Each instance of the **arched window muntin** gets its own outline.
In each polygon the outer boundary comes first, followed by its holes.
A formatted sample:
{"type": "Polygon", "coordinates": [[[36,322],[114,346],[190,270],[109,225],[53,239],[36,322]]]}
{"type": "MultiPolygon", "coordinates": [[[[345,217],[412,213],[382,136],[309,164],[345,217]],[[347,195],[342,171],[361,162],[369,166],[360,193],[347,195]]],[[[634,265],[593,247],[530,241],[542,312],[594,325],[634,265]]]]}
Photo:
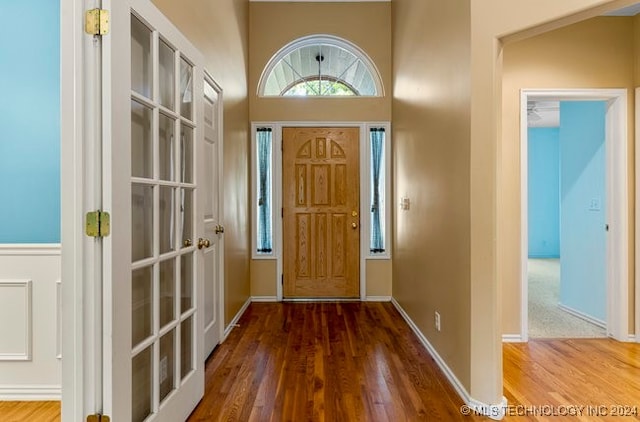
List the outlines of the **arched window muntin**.
{"type": "MultiPolygon", "coordinates": [[[[354,44],[341,38],[330,35],[311,35],[293,41],[282,48],[270,59],[262,73],[258,87],[258,97],[276,97],[283,96],[293,87],[301,83],[320,80],[325,81],[338,82],[352,90],[357,97],[381,97],[385,95],[379,72],[373,62],[365,52],[354,44]],[[334,73],[321,72],[311,73],[314,63],[324,61],[326,57],[330,60],[343,60],[343,66],[336,65],[330,68],[334,73]],[[305,53],[306,67],[299,63],[292,63],[284,59],[292,57],[298,51],[305,53]],[[335,54],[341,52],[341,57],[336,59],[335,54]]],[[[313,97],[335,97],[332,95],[313,95],[313,97]]],[[[351,97],[346,94],[340,97],[351,97]]]]}
{"type": "Polygon", "coordinates": [[[358,92],[356,88],[344,81],[332,76],[324,75],[322,79],[319,79],[318,76],[305,77],[305,78],[296,80],[284,88],[281,95],[285,97],[300,96],[300,95],[290,93],[292,89],[303,84],[309,86],[312,91],[316,92],[316,94],[310,96],[361,96],[358,92]],[[329,83],[327,84],[338,84],[343,86],[352,93],[349,94],[330,94],[328,95],[322,94],[323,91],[321,87],[316,89],[315,85],[320,81],[329,83]]]}

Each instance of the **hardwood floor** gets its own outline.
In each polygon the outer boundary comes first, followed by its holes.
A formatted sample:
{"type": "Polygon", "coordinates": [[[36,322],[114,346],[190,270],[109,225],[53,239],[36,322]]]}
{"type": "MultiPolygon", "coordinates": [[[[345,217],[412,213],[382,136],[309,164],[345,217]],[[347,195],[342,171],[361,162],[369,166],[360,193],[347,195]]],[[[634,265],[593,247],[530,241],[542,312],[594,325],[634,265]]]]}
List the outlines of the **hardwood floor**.
{"type": "Polygon", "coordinates": [[[0,401],[0,421],[5,422],[23,422],[27,421],[50,422],[56,422],[60,420],[61,414],[60,401],[19,402],[13,401],[0,401]]]}
{"type": "Polygon", "coordinates": [[[544,417],[548,411],[575,413],[575,417],[566,419],[595,421],[606,420],[618,421],[627,420],[640,420],[640,344],[622,343],[609,339],[556,339],[554,340],[535,340],[524,343],[505,344],[503,348],[504,376],[504,390],[510,406],[506,415],[536,410],[543,413],[543,417],[536,418],[521,418],[517,420],[550,420],[544,417]]]}
{"type": "Polygon", "coordinates": [[[433,360],[392,305],[388,303],[288,303],[252,304],[225,342],[216,349],[207,363],[205,397],[188,421],[407,421],[430,420],[437,421],[474,420],[460,415],[461,400],[446,380],[433,360]]]}
{"type": "MultiPolygon", "coordinates": [[[[254,303],[247,310],[225,342],[216,349],[207,362],[205,396],[188,421],[358,421],[473,421],[490,419],[476,416],[463,417],[460,413],[462,402],[413,333],[390,303],[254,303]]],[[[508,400],[506,421],[638,421],[640,410],[640,344],[622,343],[607,339],[564,340],[534,340],[527,343],[504,344],[504,393],[508,400]],[[618,417],[615,412],[629,415],[618,417]]],[[[60,421],[60,402],[0,402],[0,422],[60,421]]]]}

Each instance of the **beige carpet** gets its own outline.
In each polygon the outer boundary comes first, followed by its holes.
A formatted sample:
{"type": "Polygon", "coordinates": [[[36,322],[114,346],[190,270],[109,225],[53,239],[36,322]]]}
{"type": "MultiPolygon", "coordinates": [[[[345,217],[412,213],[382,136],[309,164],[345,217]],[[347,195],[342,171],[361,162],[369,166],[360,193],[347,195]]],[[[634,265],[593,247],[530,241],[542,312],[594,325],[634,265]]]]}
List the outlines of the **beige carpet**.
{"type": "Polygon", "coordinates": [[[560,282],[560,264],[558,259],[528,259],[528,289],[529,337],[534,338],[597,338],[606,337],[606,331],[602,328],[568,313],[558,307],[560,282]]]}

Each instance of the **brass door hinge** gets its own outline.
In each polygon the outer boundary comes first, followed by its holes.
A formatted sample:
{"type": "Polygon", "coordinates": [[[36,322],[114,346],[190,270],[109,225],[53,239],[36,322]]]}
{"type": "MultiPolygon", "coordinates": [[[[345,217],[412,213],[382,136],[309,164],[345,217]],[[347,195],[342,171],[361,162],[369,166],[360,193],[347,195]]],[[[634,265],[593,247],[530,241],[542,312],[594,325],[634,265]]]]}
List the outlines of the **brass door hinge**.
{"type": "Polygon", "coordinates": [[[86,213],[85,230],[87,236],[94,237],[107,237],[110,233],[110,216],[108,212],[98,210],[86,213]]]}
{"type": "Polygon", "coordinates": [[[106,35],[109,31],[109,11],[102,9],[96,9],[98,8],[86,11],[85,16],[85,32],[91,35],[106,35]]]}
{"type": "Polygon", "coordinates": [[[108,416],[103,415],[99,414],[91,414],[93,415],[88,415],[86,421],[89,422],[110,422],[110,417],[108,416]]]}

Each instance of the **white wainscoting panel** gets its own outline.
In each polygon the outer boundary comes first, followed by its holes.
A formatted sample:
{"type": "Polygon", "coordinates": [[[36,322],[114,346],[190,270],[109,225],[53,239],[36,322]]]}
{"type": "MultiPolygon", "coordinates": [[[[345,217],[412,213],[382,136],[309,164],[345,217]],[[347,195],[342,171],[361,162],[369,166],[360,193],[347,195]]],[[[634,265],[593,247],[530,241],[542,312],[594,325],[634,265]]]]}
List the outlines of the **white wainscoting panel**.
{"type": "Polygon", "coordinates": [[[22,280],[0,279],[0,361],[31,361],[32,327],[32,309],[31,280],[22,280]]]}
{"type": "Polygon", "coordinates": [[[61,333],[60,319],[61,251],[59,244],[44,244],[14,245],[0,244],[0,400],[60,400],[61,387],[61,366],[59,337],[61,333]]]}

